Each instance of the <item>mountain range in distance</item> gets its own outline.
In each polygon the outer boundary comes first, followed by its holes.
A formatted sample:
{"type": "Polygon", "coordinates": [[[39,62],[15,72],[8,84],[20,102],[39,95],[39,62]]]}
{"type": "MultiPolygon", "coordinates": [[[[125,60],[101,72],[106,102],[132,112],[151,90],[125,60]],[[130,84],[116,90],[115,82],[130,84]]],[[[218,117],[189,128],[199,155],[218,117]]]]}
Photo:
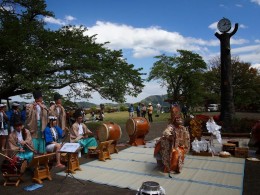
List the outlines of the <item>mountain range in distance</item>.
{"type": "MultiPolygon", "coordinates": [[[[167,95],[154,95],[147,97],[139,102],[135,102],[134,104],[143,103],[146,105],[148,105],[150,103],[154,106],[155,106],[159,103],[162,106],[169,106],[169,103],[163,101],[167,99],[167,95]]],[[[76,102],[79,107],[88,108],[100,106],[98,105],[93,103],[80,101],[81,102],[76,102]]],[[[123,105],[128,106],[132,103],[121,103],[123,104],[117,103],[106,103],[103,105],[107,106],[116,107],[120,105],[123,105]]]]}

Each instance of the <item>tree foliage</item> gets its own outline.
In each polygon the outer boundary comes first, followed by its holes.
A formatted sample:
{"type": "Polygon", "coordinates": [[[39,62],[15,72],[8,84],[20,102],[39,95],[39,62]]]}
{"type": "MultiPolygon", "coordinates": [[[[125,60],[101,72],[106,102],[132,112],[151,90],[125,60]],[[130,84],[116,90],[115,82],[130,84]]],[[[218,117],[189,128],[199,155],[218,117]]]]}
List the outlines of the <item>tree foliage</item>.
{"type": "Polygon", "coordinates": [[[154,80],[158,80],[158,81],[162,86],[166,86],[169,98],[173,99],[173,101],[178,101],[187,103],[192,106],[197,104],[203,102],[203,91],[201,82],[203,81],[203,73],[206,69],[206,64],[200,55],[197,54],[190,51],[184,50],[176,50],[180,54],[172,57],[164,55],[156,56],[157,60],[153,65],[148,77],[148,81],[154,80]]]}
{"type": "Polygon", "coordinates": [[[0,99],[32,92],[33,90],[40,89],[44,91],[50,91],[68,87],[68,97],[83,97],[87,98],[91,97],[92,92],[97,91],[103,98],[123,103],[125,95],[136,96],[142,91],[143,83],[141,68],[135,69],[133,64],[128,64],[123,57],[121,50],[111,50],[106,47],[106,43],[100,44],[96,43],[96,36],[87,36],[83,34],[88,30],[85,27],[65,26],[56,31],[45,28],[43,17],[50,16],[54,16],[52,12],[46,10],[46,5],[44,0],[4,0],[0,5],[0,69],[0,99]]]}
{"type": "MultiPolygon", "coordinates": [[[[252,68],[250,63],[242,62],[239,58],[234,56],[231,60],[232,66],[233,85],[234,101],[235,106],[236,110],[247,111],[257,111],[257,109],[260,109],[260,75],[258,69],[252,68]]],[[[209,97],[211,92],[216,95],[219,100],[220,98],[220,62],[219,58],[215,57],[210,60],[211,70],[206,73],[206,78],[210,78],[207,82],[208,89],[207,89],[209,97]]]]}

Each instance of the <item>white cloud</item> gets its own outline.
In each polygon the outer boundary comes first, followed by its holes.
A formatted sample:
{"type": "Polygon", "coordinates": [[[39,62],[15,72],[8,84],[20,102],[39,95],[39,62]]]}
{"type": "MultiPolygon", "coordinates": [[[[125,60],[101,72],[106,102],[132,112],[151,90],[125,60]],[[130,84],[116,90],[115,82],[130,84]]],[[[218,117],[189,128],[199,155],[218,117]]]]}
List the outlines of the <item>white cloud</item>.
{"type": "Polygon", "coordinates": [[[237,7],[243,7],[243,5],[239,4],[234,5],[237,7]]]}
{"type": "Polygon", "coordinates": [[[252,64],[259,64],[260,60],[260,44],[256,45],[247,46],[233,49],[232,50],[232,54],[237,55],[238,55],[241,60],[247,62],[251,63],[252,64]]]}
{"type": "Polygon", "coordinates": [[[244,39],[237,39],[231,38],[230,40],[230,44],[236,45],[240,45],[250,42],[248,40],[244,39]]]}
{"type": "Polygon", "coordinates": [[[56,24],[57,25],[62,26],[66,25],[75,20],[76,20],[76,18],[72,16],[68,15],[66,16],[65,16],[64,20],[60,19],[52,18],[54,17],[49,17],[47,16],[43,18],[44,22],[52,24],[56,24]]]}
{"type": "Polygon", "coordinates": [[[260,40],[258,38],[257,40],[256,38],[255,43],[260,43],[260,40]]]}
{"type": "Polygon", "coordinates": [[[65,25],[67,24],[63,21],[62,20],[51,17],[47,17],[49,16],[43,18],[44,22],[54,24],[61,25],[65,25]]]}
{"type": "Polygon", "coordinates": [[[260,70],[260,64],[253,64],[251,67],[255,68],[259,70],[260,70]]]}
{"type": "Polygon", "coordinates": [[[65,16],[65,20],[69,22],[72,21],[76,20],[76,18],[72,16],[68,15],[69,16],[65,16]]]}
{"type": "Polygon", "coordinates": [[[258,4],[260,7],[260,0],[251,0],[251,2],[258,4]]]}
{"type": "Polygon", "coordinates": [[[208,41],[200,39],[196,39],[191,37],[185,37],[177,32],[169,32],[158,27],[153,26],[146,28],[135,28],[131,26],[122,24],[118,24],[109,22],[97,21],[94,26],[88,27],[88,31],[86,31],[85,35],[92,35],[97,34],[97,42],[103,43],[108,41],[110,42],[107,46],[113,49],[128,49],[132,50],[132,56],[135,58],[152,57],[161,53],[176,53],[176,49],[188,49],[197,52],[207,51],[207,48],[204,47],[212,45],[215,46],[218,42],[214,40],[208,41]]]}
{"type": "Polygon", "coordinates": [[[239,24],[239,28],[245,29],[248,28],[247,26],[243,24],[239,24]]]}
{"type": "Polygon", "coordinates": [[[209,25],[208,28],[209,28],[216,31],[217,30],[217,26],[218,22],[219,21],[215,22],[209,25]]]}

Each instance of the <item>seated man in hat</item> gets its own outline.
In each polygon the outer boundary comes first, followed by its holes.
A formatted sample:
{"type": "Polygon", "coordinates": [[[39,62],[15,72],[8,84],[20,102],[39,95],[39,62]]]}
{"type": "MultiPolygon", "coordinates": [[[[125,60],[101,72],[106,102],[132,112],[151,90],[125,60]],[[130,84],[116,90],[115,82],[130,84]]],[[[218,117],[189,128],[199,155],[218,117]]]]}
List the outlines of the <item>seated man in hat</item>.
{"type": "Polygon", "coordinates": [[[16,120],[14,124],[14,131],[10,133],[9,137],[8,138],[8,148],[11,151],[17,152],[16,156],[20,158],[21,159],[25,159],[29,162],[31,162],[33,158],[33,153],[35,152],[33,147],[32,138],[29,130],[24,128],[23,125],[22,121],[16,120]]]}
{"type": "Polygon", "coordinates": [[[190,138],[188,130],[182,125],[183,123],[183,118],[181,112],[181,111],[178,105],[173,105],[171,108],[171,117],[170,122],[167,127],[163,132],[163,135],[155,145],[154,156],[157,160],[158,165],[163,165],[164,169],[164,173],[165,172],[171,173],[169,172],[174,171],[177,173],[180,173],[184,163],[184,158],[186,153],[189,152],[190,146],[190,138]]]}
{"type": "Polygon", "coordinates": [[[93,147],[98,145],[96,139],[93,137],[89,137],[92,133],[87,127],[83,122],[82,124],[83,118],[82,113],[80,110],[76,110],[78,111],[75,111],[74,116],[76,120],[76,121],[72,126],[70,130],[70,142],[74,143],[76,142],[80,144],[83,148],[83,152],[86,153],[88,153],[88,147],[93,147]]]}
{"type": "Polygon", "coordinates": [[[35,91],[33,94],[35,101],[34,103],[30,104],[26,107],[26,117],[25,126],[30,132],[33,140],[33,144],[35,149],[38,153],[43,154],[46,152],[45,145],[45,141],[43,137],[43,131],[47,125],[47,121],[48,111],[47,107],[44,105],[41,91],[35,91]]]}
{"type": "Polygon", "coordinates": [[[58,126],[57,125],[57,117],[55,116],[49,116],[49,122],[47,126],[44,130],[44,134],[46,146],[46,151],[49,152],[55,152],[56,154],[56,167],[62,168],[65,167],[60,161],[60,154],[59,150],[61,149],[61,143],[60,143],[63,136],[63,130],[58,126]]]}
{"type": "Polygon", "coordinates": [[[66,113],[64,107],[62,105],[62,97],[59,93],[55,93],[54,96],[54,102],[55,102],[54,104],[50,106],[49,110],[49,114],[57,117],[57,126],[58,126],[63,130],[65,130],[66,126],[66,113]]]}

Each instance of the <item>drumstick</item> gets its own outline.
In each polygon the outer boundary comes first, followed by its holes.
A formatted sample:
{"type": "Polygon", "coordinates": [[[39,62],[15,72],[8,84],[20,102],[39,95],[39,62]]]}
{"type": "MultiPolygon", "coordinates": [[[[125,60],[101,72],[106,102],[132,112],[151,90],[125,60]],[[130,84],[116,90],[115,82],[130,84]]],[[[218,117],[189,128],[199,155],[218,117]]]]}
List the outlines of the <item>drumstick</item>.
{"type": "Polygon", "coordinates": [[[8,160],[12,161],[13,159],[5,155],[0,152],[0,156],[1,155],[8,159],[8,160]]]}

